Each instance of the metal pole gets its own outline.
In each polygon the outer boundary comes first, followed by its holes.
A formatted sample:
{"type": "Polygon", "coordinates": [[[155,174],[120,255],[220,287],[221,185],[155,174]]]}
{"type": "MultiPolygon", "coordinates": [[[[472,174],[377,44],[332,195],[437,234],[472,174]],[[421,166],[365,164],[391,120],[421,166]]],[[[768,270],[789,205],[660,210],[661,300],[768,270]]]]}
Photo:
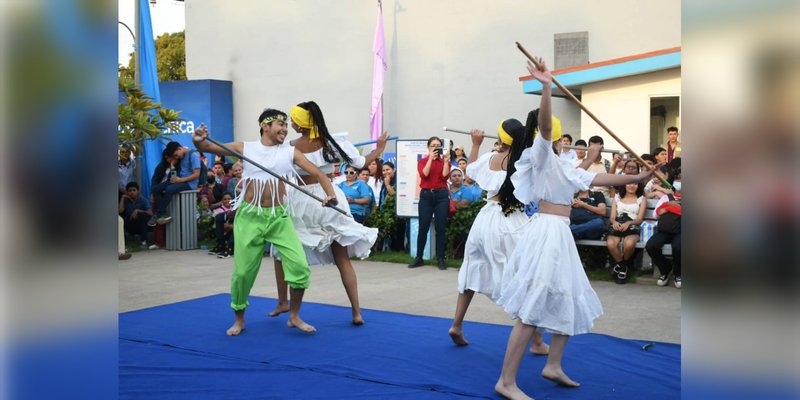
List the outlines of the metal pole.
{"type": "MultiPolygon", "coordinates": [[[[451,132],[464,134],[467,135],[471,135],[471,132],[450,128],[449,128],[445,126],[443,129],[445,131],[451,132]]],[[[484,134],[483,137],[486,138],[498,139],[498,137],[487,135],[484,134]]]]}

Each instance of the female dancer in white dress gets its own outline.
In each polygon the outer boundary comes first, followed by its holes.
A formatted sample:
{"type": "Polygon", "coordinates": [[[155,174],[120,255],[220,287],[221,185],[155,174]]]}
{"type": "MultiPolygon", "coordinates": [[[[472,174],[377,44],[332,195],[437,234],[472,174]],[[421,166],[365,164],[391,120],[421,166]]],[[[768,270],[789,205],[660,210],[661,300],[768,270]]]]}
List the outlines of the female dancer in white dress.
{"type": "MultiPolygon", "coordinates": [[[[332,209],[320,207],[313,199],[296,191],[287,191],[290,214],[299,238],[304,247],[309,265],[336,263],[352,309],[352,324],[361,326],[364,322],[359,305],[356,274],[350,261],[351,256],[363,259],[367,257],[377,237],[378,229],[366,227],[355,221],[351,215],[344,215],[332,209]]],[[[341,139],[335,140],[328,131],[322,112],[315,102],[309,101],[294,106],[290,112],[291,126],[303,136],[292,141],[293,145],[324,173],[333,174],[335,165],[342,161],[359,169],[376,159],[383,153],[387,142],[388,134],[384,133],[379,139],[376,147],[368,156],[362,156],[350,142],[341,139]]],[[[287,298],[287,289],[279,256],[275,259],[275,270],[279,301],[275,309],[267,315],[274,317],[290,309],[287,298]]],[[[305,190],[322,196],[322,189],[315,177],[298,170],[305,190]]],[[[338,186],[333,185],[340,207],[348,204],[347,198],[338,186]]]]}
{"type": "MultiPolygon", "coordinates": [[[[478,152],[483,139],[483,130],[472,130],[472,147],[470,158],[475,161],[467,165],[467,174],[474,179],[481,188],[487,191],[487,202],[476,217],[472,227],[481,227],[471,230],[467,239],[465,255],[458,276],[458,296],[455,315],[449,334],[455,344],[461,346],[469,344],[463,334],[463,321],[475,292],[481,293],[489,297],[493,302],[497,301],[503,269],[525,226],[530,221],[520,202],[513,197],[513,186],[509,178],[514,172],[514,164],[522,152],[521,144],[527,133],[525,128],[517,119],[506,119],[497,126],[501,144],[499,151],[487,153],[478,158],[478,152]],[[513,152],[511,146],[517,142],[520,148],[513,152]]],[[[535,332],[530,352],[536,355],[547,355],[548,345],[544,343],[541,334],[535,332]]]]}
{"type": "MultiPolygon", "coordinates": [[[[570,205],[574,193],[592,186],[620,185],[647,180],[652,173],[647,172],[636,175],[597,174],[580,169],[558,157],[561,149],[559,140],[552,144],[551,96],[552,76],[542,60],[538,59],[539,69],[529,62],[528,70],[543,86],[538,123],[538,133],[531,148],[525,150],[515,165],[517,171],[511,178],[515,188],[514,195],[521,203],[538,202],[538,212],[527,225],[503,272],[498,303],[516,322],[509,337],[501,374],[495,386],[496,392],[510,399],[530,399],[516,384],[516,377],[525,348],[537,329],[546,330],[552,333],[548,359],[541,375],[563,386],[578,387],[578,383],[571,380],[562,370],[561,361],[568,336],[589,332],[594,320],[602,314],[602,307],[584,272],[569,226],[570,205]]],[[[599,146],[592,146],[590,160],[598,154],[599,146]]]]}

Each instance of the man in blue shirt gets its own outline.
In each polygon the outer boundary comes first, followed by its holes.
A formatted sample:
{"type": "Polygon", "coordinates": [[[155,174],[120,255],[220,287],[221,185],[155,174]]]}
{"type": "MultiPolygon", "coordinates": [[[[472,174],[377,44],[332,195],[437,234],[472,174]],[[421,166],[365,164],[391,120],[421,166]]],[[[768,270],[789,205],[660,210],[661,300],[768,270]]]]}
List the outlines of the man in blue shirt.
{"type": "Polygon", "coordinates": [[[605,197],[602,192],[597,192],[586,190],[577,193],[573,200],[570,218],[570,228],[575,241],[584,239],[591,240],[600,240],[606,229],[604,218],[606,213],[605,197]]]}
{"type": "Polygon", "coordinates": [[[126,186],[126,193],[120,197],[118,212],[122,215],[124,222],[124,230],[133,235],[139,235],[138,240],[142,241],[142,245],[146,245],[148,229],[147,222],[152,215],[148,202],[140,195],[138,182],[129,182],[126,186]]]}
{"type": "Polygon", "coordinates": [[[172,195],[183,191],[196,189],[201,168],[201,161],[198,152],[190,152],[190,148],[182,146],[177,142],[172,141],[166,147],[165,154],[170,155],[179,160],[179,164],[176,176],[171,176],[169,180],[154,186],[151,190],[155,200],[155,214],[148,223],[149,226],[169,223],[173,218],[167,214],[167,209],[171,201],[172,195]]]}

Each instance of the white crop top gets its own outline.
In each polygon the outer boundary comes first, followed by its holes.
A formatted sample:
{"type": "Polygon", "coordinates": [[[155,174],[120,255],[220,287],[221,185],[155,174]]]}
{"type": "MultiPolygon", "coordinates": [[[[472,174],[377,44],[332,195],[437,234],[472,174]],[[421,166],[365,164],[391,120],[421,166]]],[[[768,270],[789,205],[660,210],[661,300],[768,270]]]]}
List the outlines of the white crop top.
{"type": "MultiPolygon", "coordinates": [[[[285,179],[292,182],[297,182],[298,177],[293,167],[294,163],[294,147],[287,143],[273,146],[265,146],[259,141],[243,142],[243,155],[285,179]]],[[[246,189],[252,183],[251,187],[255,192],[251,204],[257,206],[261,204],[265,186],[269,188],[272,195],[272,203],[275,204],[279,193],[278,188],[279,180],[267,172],[242,159],[243,167],[242,179],[237,184],[237,189],[241,189],[232,202],[232,208],[236,209],[243,204],[247,204],[244,200],[246,189]]]]}
{"type": "Polygon", "coordinates": [[[491,152],[482,155],[475,161],[467,166],[466,174],[471,178],[476,181],[480,188],[487,191],[487,200],[497,195],[506,177],[507,171],[503,170],[495,171],[490,168],[490,164],[492,157],[498,153],[491,152]]]}
{"type": "MultiPolygon", "coordinates": [[[[353,166],[359,169],[364,167],[365,162],[365,157],[361,155],[353,144],[345,140],[340,139],[335,141],[346,155],[351,158],[353,166]]],[[[320,169],[325,174],[332,174],[335,165],[324,160],[322,147],[319,149],[310,153],[304,153],[307,159],[320,169]]],[[[310,174],[298,166],[294,166],[298,175],[303,176],[307,176],[310,174]]],[[[299,140],[305,140],[304,138],[299,140]]]]}
{"type": "Polygon", "coordinates": [[[587,190],[596,175],[596,173],[577,168],[571,162],[563,160],[553,152],[551,144],[537,135],[531,148],[525,149],[520,158],[515,164],[516,171],[511,178],[515,188],[514,195],[521,203],[526,204],[543,200],[555,204],[571,206],[574,193],[580,190],[587,190]]]}
{"type": "Polygon", "coordinates": [[[614,199],[617,205],[617,216],[626,215],[633,220],[636,220],[642,203],[644,199],[642,196],[638,197],[635,203],[623,203],[619,195],[617,194],[614,199]]]}

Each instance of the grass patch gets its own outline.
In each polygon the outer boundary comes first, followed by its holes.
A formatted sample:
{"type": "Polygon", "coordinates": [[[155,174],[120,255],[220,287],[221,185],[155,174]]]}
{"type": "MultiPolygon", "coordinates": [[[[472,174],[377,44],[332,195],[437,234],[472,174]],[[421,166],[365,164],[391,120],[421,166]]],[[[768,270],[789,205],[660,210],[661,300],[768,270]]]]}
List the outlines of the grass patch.
{"type": "MultiPolygon", "coordinates": [[[[403,264],[409,264],[413,262],[413,258],[408,253],[395,251],[393,252],[374,252],[366,259],[367,261],[384,262],[403,264]]],[[[460,268],[461,264],[463,260],[459,259],[445,259],[445,263],[448,268],[460,268]]],[[[437,266],[437,260],[424,260],[425,265],[430,265],[437,266]]]]}

